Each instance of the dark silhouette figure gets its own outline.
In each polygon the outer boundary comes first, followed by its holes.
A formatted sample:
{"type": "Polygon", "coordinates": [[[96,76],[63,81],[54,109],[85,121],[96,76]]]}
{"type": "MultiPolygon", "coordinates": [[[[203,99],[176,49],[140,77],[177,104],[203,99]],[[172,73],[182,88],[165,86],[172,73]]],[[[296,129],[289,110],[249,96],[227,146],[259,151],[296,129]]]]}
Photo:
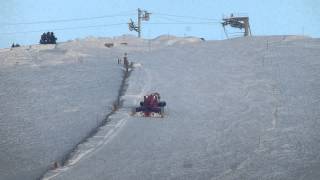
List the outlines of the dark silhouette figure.
{"type": "Polygon", "coordinates": [[[127,73],[129,68],[129,63],[127,55],[127,53],[125,53],[123,58],[124,64],[124,68],[125,66],[127,73]]]}
{"type": "Polygon", "coordinates": [[[11,48],[20,47],[20,45],[19,44],[15,44],[13,43],[11,47],[11,48]]]}
{"type": "Polygon", "coordinates": [[[40,44],[56,44],[56,42],[57,38],[55,36],[53,32],[46,32],[48,33],[44,33],[41,35],[40,44]]]}

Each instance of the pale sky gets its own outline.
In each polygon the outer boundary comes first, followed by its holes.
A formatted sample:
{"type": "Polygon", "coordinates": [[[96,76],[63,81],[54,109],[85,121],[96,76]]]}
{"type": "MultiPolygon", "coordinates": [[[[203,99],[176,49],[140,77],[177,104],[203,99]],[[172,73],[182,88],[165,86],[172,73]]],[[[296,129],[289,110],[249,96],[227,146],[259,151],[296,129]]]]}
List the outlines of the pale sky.
{"type": "MultiPolygon", "coordinates": [[[[152,13],[148,22],[143,22],[143,27],[142,36],[145,38],[153,38],[165,34],[180,36],[195,36],[202,37],[206,39],[214,39],[218,40],[226,38],[220,23],[223,15],[227,16],[231,13],[249,16],[252,34],[257,36],[266,35],[305,35],[313,37],[320,37],[320,1],[316,0],[271,0],[265,1],[243,0],[179,0],[181,1],[167,0],[156,1],[148,0],[89,0],[16,0],[1,0],[0,13],[0,48],[9,47],[13,42],[25,45],[38,43],[42,33],[46,31],[51,31],[55,32],[59,42],[90,36],[101,37],[107,37],[118,36],[124,34],[137,34],[134,32],[130,32],[126,24],[131,17],[134,21],[137,19],[137,8],[144,9],[152,13]]],[[[227,29],[230,33],[239,32],[239,30],[227,29]]]]}

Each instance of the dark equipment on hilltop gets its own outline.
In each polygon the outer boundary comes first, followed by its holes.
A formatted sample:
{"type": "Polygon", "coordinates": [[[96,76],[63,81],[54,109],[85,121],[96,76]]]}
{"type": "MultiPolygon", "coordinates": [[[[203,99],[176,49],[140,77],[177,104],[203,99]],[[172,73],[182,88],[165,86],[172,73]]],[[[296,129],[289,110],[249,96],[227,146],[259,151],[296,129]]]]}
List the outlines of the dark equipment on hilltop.
{"type": "Polygon", "coordinates": [[[140,112],[146,117],[154,116],[155,114],[159,114],[162,118],[164,114],[164,107],[166,106],[166,102],[164,101],[160,101],[160,94],[158,93],[152,93],[152,94],[144,96],[144,101],[141,101],[140,103],[140,107],[137,107],[135,110],[135,112],[140,112]]]}
{"type": "Polygon", "coordinates": [[[20,47],[20,45],[19,44],[15,44],[13,43],[11,47],[11,48],[20,47]]]}
{"type": "Polygon", "coordinates": [[[244,32],[242,32],[244,36],[251,36],[251,31],[249,21],[249,17],[247,16],[235,16],[232,14],[231,13],[230,17],[226,18],[222,18],[223,22],[221,23],[224,29],[224,31],[228,39],[228,33],[226,31],[225,26],[229,25],[234,28],[237,28],[241,30],[244,29],[244,32]]]}
{"type": "Polygon", "coordinates": [[[48,33],[44,33],[41,35],[40,44],[56,44],[56,42],[57,38],[55,36],[53,32],[46,32],[48,33]]]}

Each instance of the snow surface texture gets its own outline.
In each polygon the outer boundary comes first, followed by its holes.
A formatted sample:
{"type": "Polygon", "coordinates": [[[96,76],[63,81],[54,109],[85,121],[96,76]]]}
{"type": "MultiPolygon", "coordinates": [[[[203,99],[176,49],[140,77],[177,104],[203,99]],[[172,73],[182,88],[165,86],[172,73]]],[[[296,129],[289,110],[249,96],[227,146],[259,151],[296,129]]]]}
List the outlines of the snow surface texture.
{"type": "MultiPolygon", "coordinates": [[[[124,101],[123,107],[110,117],[111,122],[100,128],[98,133],[79,145],[65,166],[46,173],[43,179],[162,179],[223,179],[227,180],[250,179],[318,179],[320,166],[320,51],[320,40],[293,36],[257,37],[242,38],[222,41],[202,41],[196,38],[178,38],[170,36],[162,36],[153,40],[138,39],[128,36],[109,40],[115,43],[115,47],[106,50],[109,54],[104,56],[112,58],[124,52],[128,52],[130,60],[135,62],[135,67],[129,79],[127,92],[121,97],[124,101]],[[159,92],[163,100],[167,102],[166,114],[164,118],[146,118],[130,116],[131,108],[137,106],[143,95],[155,91],[159,92]]],[[[102,57],[103,51],[93,51],[100,48],[107,39],[89,38],[83,41],[67,42],[76,46],[65,48],[73,54],[80,49],[84,59],[90,57],[96,66],[101,68],[105,62],[95,56],[102,57]],[[92,49],[88,50],[88,44],[92,49]]],[[[77,121],[71,122],[62,120],[55,124],[41,121],[40,132],[50,128],[61,133],[68,133],[72,137],[82,133],[78,128],[91,128],[81,126],[77,121]],[[60,128],[65,126],[71,128],[65,132],[60,128]]],[[[65,149],[66,144],[58,140],[52,143],[50,137],[44,135],[45,145],[52,148],[54,143],[65,149]]],[[[115,96],[116,88],[96,93],[100,100],[113,99],[105,97],[106,93],[115,96]]],[[[25,123],[20,127],[13,126],[19,134],[25,133],[21,130],[29,126],[31,130],[38,129],[25,123]]],[[[8,105],[9,101],[0,96],[2,102],[7,102],[1,106],[13,108],[17,105],[8,105]]],[[[9,75],[1,76],[1,84],[5,76],[8,83],[7,88],[14,88],[15,84],[9,85],[9,75]]],[[[12,128],[12,124],[1,124],[1,137],[4,129],[12,128]]],[[[100,79],[102,73],[106,77],[111,76],[99,69],[95,77],[100,79]]],[[[12,146],[22,152],[27,150],[26,143],[21,146],[12,146]]],[[[84,123],[93,122],[79,115],[78,121],[84,123]]],[[[21,97],[15,97],[19,103],[27,101],[22,93],[21,97]]],[[[41,157],[41,153],[35,153],[31,160],[41,157]]],[[[68,138],[61,134],[54,134],[55,138],[68,138]]],[[[39,139],[31,138],[30,142],[39,143],[39,139]]],[[[11,113],[1,111],[1,117],[11,113]]],[[[98,108],[101,104],[87,104],[98,108]]],[[[48,112],[52,117],[57,112],[48,112]]],[[[11,162],[0,163],[1,167],[11,162]]],[[[7,117],[12,121],[18,121],[12,117],[7,117]]],[[[8,137],[13,132],[5,132],[8,137]]],[[[88,80],[84,76],[79,80],[88,80]]],[[[88,68],[86,63],[82,68],[88,68]]],[[[26,139],[30,134],[24,134],[26,139]]],[[[19,81],[26,82],[19,77],[19,81]]],[[[12,154],[17,153],[7,150],[12,154]]],[[[30,157],[20,153],[24,157],[30,157]]],[[[17,168],[17,172],[22,170],[17,168]]]]}
{"type": "Polygon", "coordinates": [[[54,161],[61,161],[70,151],[96,128],[103,121],[107,114],[111,112],[112,104],[116,99],[122,78],[122,66],[117,64],[117,57],[124,53],[111,51],[103,45],[108,39],[97,40],[93,42],[88,39],[64,43],[56,45],[38,45],[9,49],[1,49],[0,54],[0,174],[0,179],[10,180],[17,179],[36,179],[42,176],[47,169],[53,166],[54,161]]]}

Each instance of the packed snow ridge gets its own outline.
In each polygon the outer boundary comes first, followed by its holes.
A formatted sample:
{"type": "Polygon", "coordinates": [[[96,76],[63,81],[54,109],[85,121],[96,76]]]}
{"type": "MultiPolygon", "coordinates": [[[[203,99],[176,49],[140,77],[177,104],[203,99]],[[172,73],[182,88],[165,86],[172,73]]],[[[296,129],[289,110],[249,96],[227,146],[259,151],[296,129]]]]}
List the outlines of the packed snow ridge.
{"type": "Polygon", "coordinates": [[[109,38],[99,38],[91,37],[50,45],[34,45],[0,50],[0,177],[4,179],[90,179],[224,179],[315,179],[319,178],[320,158],[319,154],[320,148],[320,40],[302,36],[268,36],[240,38],[218,41],[208,41],[195,37],[177,37],[165,35],[152,39],[140,39],[130,35],[109,38]],[[159,92],[162,98],[168,102],[164,118],[147,118],[131,115],[132,108],[137,107],[143,95],[151,92],[159,92]],[[133,63],[133,70],[128,80],[125,93],[120,97],[124,105],[108,118],[108,123],[101,126],[107,115],[114,110],[113,105],[117,98],[123,75],[123,64],[118,64],[118,59],[123,59],[124,53],[128,54],[129,61],[133,63]],[[67,162],[62,166],[54,168],[54,162],[67,162]]]}

